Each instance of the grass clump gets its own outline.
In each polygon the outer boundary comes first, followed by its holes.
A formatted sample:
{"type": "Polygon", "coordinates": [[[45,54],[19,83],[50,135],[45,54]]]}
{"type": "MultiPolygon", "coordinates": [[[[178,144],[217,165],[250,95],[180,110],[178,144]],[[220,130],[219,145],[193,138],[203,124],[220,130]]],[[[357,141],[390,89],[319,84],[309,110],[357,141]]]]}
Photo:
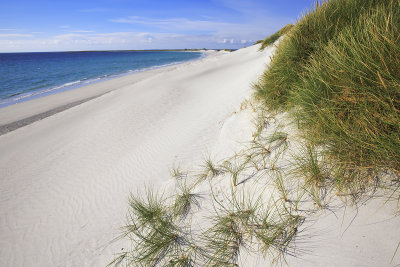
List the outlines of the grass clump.
{"type": "Polygon", "coordinates": [[[201,166],[202,171],[198,174],[199,182],[201,182],[207,179],[211,179],[223,173],[223,171],[210,157],[206,157],[208,158],[205,158],[202,165],[201,166]]]}
{"type": "Polygon", "coordinates": [[[267,37],[263,40],[261,40],[255,43],[261,43],[261,47],[260,50],[262,50],[271,45],[282,36],[289,32],[292,29],[293,25],[294,24],[288,24],[285,26],[277,32],[267,37]]]}
{"type": "Polygon", "coordinates": [[[231,195],[215,195],[211,187],[210,195],[215,211],[209,216],[203,217],[207,227],[203,230],[192,224],[192,220],[187,218],[191,205],[199,207],[198,200],[199,196],[192,193],[187,187],[181,189],[182,192],[175,196],[173,203],[169,206],[167,199],[148,190],[145,198],[130,196],[129,222],[124,228],[123,237],[128,237],[131,242],[131,249],[122,253],[111,262],[108,266],[117,266],[121,264],[129,266],[239,266],[239,255],[245,250],[252,253],[259,252],[272,255],[274,260],[282,258],[293,249],[291,245],[297,232],[297,228],[302,224],[303,218],[290,212],[276,204],[265,209],[261,194],[257,197],[231,187],[231,195]]]}
{"type": "Polygon", "coordinates": [[[382,1],[376,0],[334,0],[328,2],[316,3],[314,8],[305,13],[303,17],[290,31],[290,36],[281,42],[275,54],[272,62],[270,68],[266,70],[260,82],[256,87],[258,95],[268,104],[267,106],[273,109],[281,108],[288,104],[288,99],[290,92],[294,90],[294,86],[300,82],[303,69],[313,55],[324,49],[328,42],[334,38],[341,30],[347,26],[351,26],[361,13],[378,5],[382,1]]]}
{"type": "Polygon", "coordinates": [[[343,162],[350,162],[364,167],[369,166],[390,166],[400,171],[400,22],[400,3],[396,1],[382,1],[389,3],[379,5],[375,8],[365,12],[351,27],[347,27],[318,54],[311,59],[309,64],[305,69],[302,80],[294,95],[294,99],[301,108],[297,115],[304,129],[311,126],[318,131],[307,131],[316,142],[325,143],[333,155],[343,162]]]}
{"type": "Polygon", "coordinates": [[[179,181],[180,180],[181,180],[187,176],[187,173],[184,172],[180,167],[181,166],[175,166],[171,168],[170,172],[170,176],[175,179],[179,181]]]}
{"type": "MultiPolygon", "coordinates": [[[[124,236],[130,237],[132,249],[123,253],[109,264],[115,266],[123,262],[128,266],[193,266],[194,259],[198,253],[197,247],[192,242],[189,230],[178,223],[178,218],[181,218],[184,213],[188,212],[187,205],[183,204],[184,209],[179,209],[180,213],[177,217],[174,213],[175,210],[168,206],[165,198],[148,190],[145,198],[131,196],[129,202],[130,206],[128,223],[124,228],[124,236]]],[[[193,196],[183,199],[181,194],[177,198],[178,205],[173,206],[174,208],[183,206],[181,204],[187,201],[193,203],[193,196]]]]}
{"type": "Polygon", "coordinates": [[[251,197],[243,191],[239,193],[233,193],[231,198],[225,197],[224,199],[228,204],[222,202],[214,197],[214,203],[215,215],[211,217],[212,225],[205,233],[207,254],[207,266],[239,266],[239,256],[242,251],[259,251],[262,255],[270,254],[274,260],[284,257],[286,252],[290,254],[291,246],[297,232],[297,227],[303,222],[303,218],[293,214],[282,208],[279,204],[275,204],[270,207],[266,208],[260,198],[251,197]]]}
{"type": "Polygon", "coordinates": [[[233,186],[237,186],[239,182],[239,177],[240,173],[244,171],[246,168],[246,162],[240,162],[240,161],[236,156],[234,159],[225,161],[222,165],[222,169],[227,173],[231,175],[232,179],[232,182],[233,186]]]}
{"type": "Polygon", "coordinates": [[[183,219],[185,219],[189,213],[193,208],[199,208],[200,206],[199,200],[202,196],[199,194],[193,193],[191,188],[185,184],[179,186],[180,192],[175,196],[175,200],[173,208],[174,215],[183,219]]]}
{"type": "Polygon", "coordinates": [[[166,216],[168,208],[165,206],[163,198],[153,193],[153,191],[149,189],[146,193],[146,199],[135,197],[132,194],[129,200],[130,211],[130,217],[135,224],[144,226],[148,224],[152,224],[158,222],[162,218],[166,216]]]}
{"type": "Polygon", "coordinates": [[[313,201],[319,208],[323,208],[325,205],[325,198],[328,192],[327,191],[330,185],[329,183],[332,181],[331,171],[329,168],[329,164],[325,163],[323,157],[323,153],[318,153],[317,149],[308,145],[300,155],[295,157],[295,166],[294,172],[299,176],[304,178],[304,189],[311,197],[313,201]]]}
{"type": "Polygon", "coordinates": [[[323,145],[333,161],[352,168],[377,169],[384,167],[400,171],[400,2],[392,0],[332,0],[318,3],[291,29],[290,35],[281,42],[271,63],[256,86],[257,96],[273,111],[291,110],[306,139],[313,145],[323,145]]]}

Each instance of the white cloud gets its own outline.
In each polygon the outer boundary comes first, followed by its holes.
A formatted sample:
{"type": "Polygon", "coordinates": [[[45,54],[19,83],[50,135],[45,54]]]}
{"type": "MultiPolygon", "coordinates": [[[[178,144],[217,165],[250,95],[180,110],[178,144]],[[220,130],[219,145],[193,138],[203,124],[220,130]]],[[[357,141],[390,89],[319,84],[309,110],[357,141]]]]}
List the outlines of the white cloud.
{"type": "MultiPolygon", "coordinates": [[[[0,39],[0,52],[33,51],[58,51],[81,50],[101,50],[124,49],[149,49],[148,44],[153,41],[162,39],[163,35],[157,37],[147,33],[116,32],[114,33],[93,34],[75,33],[70,33],[59,35],[44,39],[32,39],[28,40],[24,39],[9,38],[8,40],[0,39]]],[[[15,36],[7,35],[10,37],[23,37],[21,36],[15,36]]]]}
{"type": "Polygon", "coordinates": [[[206,33],[216,35],[221,39],[225,38],[232,39],[260,39],[272,33],[284,25],[288,21],[280,19],[264,17],[261,19],[250,17],[246,22],[240,23],[225,22],[213,19],[203,20],[196,20],[184,18],[169,18],[165,19],[134,16],[130,16],[130,17],[110,19],[111,22],[117,23],[132,24],[133,27],[140,28],[147,26],[148,30],[161,32],[176,33],[184,33],[188,34],[199,33],[206,33]]]}
{"type": "Polygon", "coordinates": [[[224,27],[240,26],[236,24],[216,21],[204,20],[192,20],[185,18],[174,18],[164,19],[150,18],[135,16],[131,16],[126,18],[110,19],[111,22],[119,23],[138,24],[144,25],[151,26],[172,31],[194,31],[198,30],[203,31],[215,31],[224,27]]]}
{"type": "Polygon", "coordinates": [[[25,34],[17,35],[3,34],[3,39],[0,31],[0,52],[27,51],[58,51],[91,50],[156,49],[203,48],[239,48],[249,44],[270,34],[284,25],[286,21],[270,18],[265,16],[260,20],[254,17],[249,18],[242,23],[236,23],[224,21],[213,18],[192,19],[184,18],[153,18],[133,16],[110,19],[117,26],[121,23],[131,25],[131,31],[127,32],[118,32],[98,33],[84,29],[71,29],[70,25],[59,26],[65,34],[46,37],[41,36],[34,39],[26,39],[34,36],[25,34]]]}
{"type": "MultiPolygon", "coordinates": [[[[265,4],[257,0],[210,0],[220,7],[224,7],[229,11],[210,17],[204,16],[195,18],[177,17],[169,18],[134,16],[118,16],[108,20],[113,25],[107,29],[116,28],[115,32],[99,33],[83,27],[78,27],[74,31],[74,26],[67,25],[72,21],[64,21],[65,25],[58,26],[58,35],[51,36],[49,32],[30,32],[26,34],[20,29],[0,29],[0,51],[47,51],[80,50],[129,49],[191,48],[237,48],[242,47],[271,34],[293,19],[274,16],[265,4]],[[120,32],[121,28],[126,29],[130,32],[120,32]]],[[[94,7],[80,10],[76,12],[88,13],[105,12],[104,14],[117,14],[118,9],[94,7]]]]}
{"type": "Polygon", "coordinates": [[[228,38],[222,39],[216,35],[210,34],[187,35],[183,34],[156,33],[136,32],[115,32],[113,33],[90,34],[78,33],[70,33],[54,36],[50,38],[34,39],[10,39],[8,40],[0,39],[0,52],[35,51],[56,51],[91,50],[114,50],[147,49],[163,49],[204,48],[237,48],[241,47],[240,41],[236,41],[232,38],[228,38]]]}
{"type": "Polygon", "coordinates": [[[0,32],[0,38],[27,38],[35,36],[31,34],[14,34],[16,33],[8,34],[1,34],[0,32]]]}

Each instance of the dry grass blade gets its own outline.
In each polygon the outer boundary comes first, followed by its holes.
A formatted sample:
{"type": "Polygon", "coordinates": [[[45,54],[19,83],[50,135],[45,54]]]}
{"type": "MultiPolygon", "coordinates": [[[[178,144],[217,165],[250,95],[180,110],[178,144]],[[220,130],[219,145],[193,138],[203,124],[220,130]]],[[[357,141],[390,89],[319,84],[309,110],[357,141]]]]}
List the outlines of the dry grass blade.
{"type": "Polygon", "coordinates": [[[179,166],[175,167],[175,165],[170,171],[170,173],[171,177],[177,180],[180,180],[186,177],[187,177],[187,173],[183,171],[182,170],[179,166]]]}

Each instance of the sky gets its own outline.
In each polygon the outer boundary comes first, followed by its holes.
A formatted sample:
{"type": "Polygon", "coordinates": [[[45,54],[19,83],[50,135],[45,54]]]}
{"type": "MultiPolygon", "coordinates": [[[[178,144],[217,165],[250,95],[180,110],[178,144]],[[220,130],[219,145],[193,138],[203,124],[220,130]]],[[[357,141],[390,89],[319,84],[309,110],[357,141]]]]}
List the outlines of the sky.
{"type": "Polygon", "coordinates": [[[275,32],[289,23],[295,23],[304,11],[312,6],[313,0],[175,0],[11,0],[0,0],[0,52],[72,51],[93,50],[173,49],[195,48],[220,49],[224,48],[233,49],[245,47],[275,32]]]}

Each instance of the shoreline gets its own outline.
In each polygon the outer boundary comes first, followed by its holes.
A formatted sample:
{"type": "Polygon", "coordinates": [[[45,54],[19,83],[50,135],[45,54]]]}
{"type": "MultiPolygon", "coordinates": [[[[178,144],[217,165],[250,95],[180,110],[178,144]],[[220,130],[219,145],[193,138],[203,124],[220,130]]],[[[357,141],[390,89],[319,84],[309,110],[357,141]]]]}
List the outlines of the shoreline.
{"type": "Polygon", "coordinates": [[[165,51],[170,52],[199,52],[216,51],[220,51],[225,50],[235,51],[239,49],[215,49],[209,48],[211,49],[160,49],[140,50],[84,50],[56,51],[33,51],[13,52],[2,52],[0,53],[7,54],[29,53],[76,53],[89,52],[87,53],[96,52],[161,52],[165,51]]]}
{"type": "Polygon", "coordinates": [[[99,95],[87,98],[70,103],[60,106],[44,112],[16,121],[7,124],[1,125],[0,126],[0,136],[9,132],[11,132],[25,126],[53,115],[68,109],[86,102],[98,97],[99,97],[104,94],[99,95]]]}
{"type": "Polygon", "coordinates": [[[166,67],[173,66],[186,63],[187,62],[198,60],[205,57],[204,52],[199,58],[183,61],[175,62],[163,65],[158,65],[151,67],[134,70],[125,71],[120,73],[107,75],[91,78],[86,80],[82,80],[74,81],[48,88],[47,88],[42,91],[41,90],[21,93],[15,93],[3,99],[0,99],[0,110],[9,106],[26,102],[31,101],[35,99],[44,97],[55,94],[77,89],[110,80],[116,79],[122,77],[144,72],[154,70],[161,69],[166,67]],[[15,102],[6,102],[7,100],[11,100],[15,96],[23,98],[13,100],[15,102]],[[27,94],[27,96],[23,96],[27,94]]]}
{"type": "MultiPolygon", "coordinates": [[[[110,76],[103,79],[95,80],[87,84],[62,90],[58,92],[59,89],[54,90],[55,92],[5,106],[0,108],[0,136],[7,133],[42,119],[96,98],[125,86],[136,83],[150,76],[186,64],[204,59],[215,51],[204,51],[199,58],[193,59],[186,61],[173,63],[135,71],[122,73],[110,76]]],[[[198,52],[196,51],[186,51],[189,52],[198,52]]]]}

